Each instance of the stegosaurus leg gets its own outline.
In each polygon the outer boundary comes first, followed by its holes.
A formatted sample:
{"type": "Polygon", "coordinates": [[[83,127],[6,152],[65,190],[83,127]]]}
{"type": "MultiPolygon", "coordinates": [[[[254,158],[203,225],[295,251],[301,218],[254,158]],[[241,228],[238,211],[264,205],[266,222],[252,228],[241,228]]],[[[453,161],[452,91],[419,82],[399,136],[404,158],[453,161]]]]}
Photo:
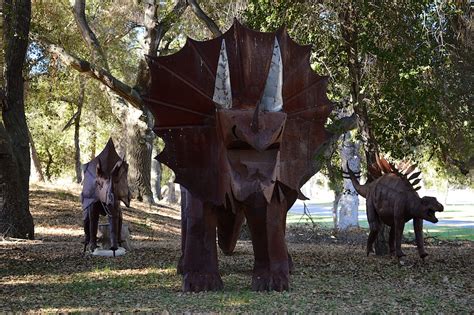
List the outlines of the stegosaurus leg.
{"type": "Polygon", "coordinates": [[[380,225],[378,216],[375,209],[374,205],[369,201],[371,200],[367,200],[366,211],[370,230],[368,238],[366,252],[368,257],[369,254],[374,252],[373,248],[373,244],[377,237],[380,225]]]}

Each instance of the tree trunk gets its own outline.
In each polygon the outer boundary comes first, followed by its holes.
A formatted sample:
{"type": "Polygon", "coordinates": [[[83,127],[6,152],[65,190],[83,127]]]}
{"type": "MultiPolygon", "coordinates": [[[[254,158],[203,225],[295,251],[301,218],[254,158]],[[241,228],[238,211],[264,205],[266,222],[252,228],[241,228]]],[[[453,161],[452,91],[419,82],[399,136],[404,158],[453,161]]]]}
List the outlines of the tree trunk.
{"type": "Polygon", "coordinates": [[[333,223],[333,227],[334,231],[337,231],[338,215],[338,208],[342,193],[338,191],[336,192],[335,190],[335,197],[333,203],[332,211],[333,223]]]}
{"type": "Polygon", "coordinates": [[[167,182],[168,189],[167,193],[165,196],[165,201],[170,204],[176,204],[178,200],[177,199],[175,187],[175,176],[173,172],[172,175],[171,174],[168,184],[167,182]]]}
{"type": "Polygon", "coordinates": [[[94,159],[96,157],[97,137],[97,117],[95,113],[94,113],[91,118],[92,119],[91,126],[92,130],[91,131],[91,135],[89,140],[90,150],[90,160],[94,159]]]}
{"type": "MultiPolygon", "coordinates": [[[[355,1],[352,1],[345,6],[343,11],[340,13],[341,29],[342,36],[345,41],[348,64],[349,75],[351,79],[351,92],[354,111],[357,116],[357,123],[359,132],[362,138],[367,165],[373,164],[376,160],[376,154],[378,154],[377,145],[375,138],[372,133],[366,102],[361,91],[361,81],[362,75],[361,58],[358,47],[358,14],[355,1]]],[[[387,232],[378,233],[378,238],[375,243],[375,251],[376,255],[385,255],[389,253],[387,232]]],[[[368,171],[367,176],[368,182],[374,180],[368,171]]],[[[382,232],[389,230],[382,228],[382,232]]]]}
{"type": "MultiPolygon", "coordinates": [[[[359,202],[358,195],[354,188],[350,179],[345,177],[343,180],[343,192],[339,201],[338,208],[338,221],[337,226],[338,230],[345,230],[358,227],[358,212],[359,202]]],[[[346,163],[349,163],[349,167],[356,173],[360,173],[359,145],[352,140],[350,132],[347,132],[343,137],[343,141],[341,144],[341,163],[342,169],[346,169],[346,163]]]]}
{"type": "Polygon", "coordinates": [[[36,180],[41,182],[45,181],[43,172],[41,162],[38,156],[34,141],[31,134],[30,130],[28,130],[29,141],[30,141],[31,158],[33,162],[33,165],[36,176],[36,180]]]}
{"type": "Polygon", "coordinates": [[[28,130],[24,108],[24,82],[22,73],[27,47],[31,13],[31,2],[26,0],[4,0],[3,5],[3,43],[5,63],[5,73],[1,73],[5,83],[5,98],[2,110],[3,124],[0,120],[0,200],[0,233],[13,237],[34,239],[34,224],[29,209],[30,152],[28,130]]]}
{"type": "Polygon", "coordinates": [[[53,157],[49,149],[49,147],[46,147],[46,152],[48,159],[46,163],[45,172],[46,177],[48,181],[51,181],[52,176],[51,171],[51,165],[52,165],[54,161],[53,162],[53,157]]]}
{"type": "MultiPolygon", "coordinates": [[[[154,203],[153,194],[151,188],[151,161],[154,135],[148,123],[143,122],[132,113],[133,112],[138,111],[130,106],[128,113],[127,123],[125,125],[126,131],[123,133],[127,135],[126,143],[127,155],[130,169],[129,172],[129,182],[132,195],[140,201],[144,201],[148,203],[154,203]]],[[[152,114],[149,112],[140,116],[143,118],[149,118],[152,114]]]]}
{"type": "Polygon", "coordinates": [[[77,103],[77,112],[75,116],[74,125],[74,136],[75,158],[76,183],[82,183],[82,165],[81,161],[80,142],[80,121],[85,98],[85,80],[82,76],[79,79],[80,84],[80,88],[79,95],[77,103]]]}
{"type": "MultiPolygon", "coordinates": [[[[135,89],[127,86],[110,75],[110,70],[106,54],[96,36],[88,24],[85,10],[86,4],[86,0],[75,0],[73,7],[74,18],[84,40],[88,46],[92,54],[94,64],[102,67],[106,72],[95,76],[105,84],[100,87],[105,93],[111,105],[113,113],[122,124],[124,138],[121,141],[125,146],[130,169],[129,172],[129,182],[132,195],[139,200],[153,203],[153,196],[150,183],[152,143],[154,136],[151,129],[152,125],[152,114],[144,108],[142,100],[135,89]]],[[[143,78],[144,74],[139,74],[138,77],[143,78]]]]}
{"type": "Polygon", "coordinates": [[[158,162],[155,158],[158,153],[159,153],[156,147],[157,146],[153,146],[152,157],[152,165],[151,180],[153,196],[155,200],[159,200],[163,199],[161,192],[162,169],[161,163],[158,162]]]}

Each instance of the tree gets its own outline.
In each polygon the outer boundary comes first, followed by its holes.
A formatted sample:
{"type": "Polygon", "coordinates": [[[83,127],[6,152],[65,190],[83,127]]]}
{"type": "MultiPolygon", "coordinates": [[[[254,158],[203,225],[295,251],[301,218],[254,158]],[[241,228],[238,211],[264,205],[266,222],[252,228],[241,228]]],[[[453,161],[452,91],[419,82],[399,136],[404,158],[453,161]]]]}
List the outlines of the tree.
{"type": "MultiPolygon", "coordinates": [[[[109,54],[90,25],[86,15],[86,0],[76,0],[71,8],[76,25],[89,51],[90,61],[85,60],[70,53],[63,48],[55,44],[43,34],[35,34],[34,39],[40,44],[52,55],[60,59],[62,63],[92,77],[101,83],[101,87],[109,102],[113,112],[122,125],[122,143],[126,144],[127,156],[130,166],[130,184],[137,198],[153,202],[153,197],[150,185],[151,158],[154,135],[151,129],[153,125],[153,118],[150,112],[143,105],[142,95],[146,93],[149,75],[146,62],[143,55],[137,55],[134,62],[136,66],[134,70],[136,81],[132,85],[129,72],[124,82],[112,74],[115,70],[112,66],[112,58],[113,54],[109,54]]],[[[121,4],[105,3],[110,9],[111,14],[122,14],[127,16],[123,19],[114,19],[110,16],[108,22],[115,23],[114,28],[119,29],[118,34],[114,34],[113,38],[120,39],[131,32],[133,28],[142,27],[145,32],[145,46],[144,50],[147,55],[154,56],[158,54],[161,41],[169,30],[179,19],[189,6],[198,18],[203,21],[214,35],[219,35],[220,31],[216,24],[205,14],[196,1],[176,0],[173,7],[158,23],[160,7],[159,1],[149,1],[143,4],[144,16],[139,25],[135,20],[140,20],[135,16],[139,7],[131,5],[123,9],[121,4]]],[[[105,25],[95,24],[96,29],[105,28],[110,34],[110,29],[105,25]]],[[[138,41],[136,35],[131,41],[138,41]]],[[[123,49],[129,49],[130,42],[123,49]]]]}
{"type": "Polygon", "coordinates": [[[20,238],[34,239],[34,222],[29,210],[29,186],[30,164],[29,139],[24,109],[24,85],[22,72],[28,43],[28,37],[31,13],[31,2],[26,0],[5,0],[2,4],[2,29],[4,57],[4,65],[0,76],[4,91],[2,106],[2,114],[0,122],[0,234],[20,238]]]}

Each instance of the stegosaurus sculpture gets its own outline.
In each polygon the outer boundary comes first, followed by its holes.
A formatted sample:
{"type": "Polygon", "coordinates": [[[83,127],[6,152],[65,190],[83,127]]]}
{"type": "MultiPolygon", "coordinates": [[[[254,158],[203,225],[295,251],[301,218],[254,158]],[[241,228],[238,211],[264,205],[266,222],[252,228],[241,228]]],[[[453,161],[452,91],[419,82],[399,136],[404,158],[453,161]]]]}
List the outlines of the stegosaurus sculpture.
{"type": "Polygon", "coordinates": [[[405,223],[413,218],[413,220],[416,242],[420,257],[424,259],[427,255],[424,249],[423,230],[423,219],[435,223],[439,222],[434,213],[438,211],[443,211],[443,206],[433,197],[426,197],[420,198],[417,192],[420,188],[419,183],[421,179],[418,178],[421,172],[412,173],[416,169],[416,165],[404,162],[400,163],[396,166],[392,163],[388,162],[385,158],[377,156],[376,163],[368,166],[368,170],[375,180],[362,186],[347,164],[347,168],[352,182],[357,192],[362,196],[366,198],[366,208],[370,231],[367,243],[367,255],[373,251],[373,244],[376,238],[381,224],[383,223],[390,226],[390,230],[389,245],[391,254],[396,254],[399,258],[405,255],[401,250],[401,242],[405,223]]]}

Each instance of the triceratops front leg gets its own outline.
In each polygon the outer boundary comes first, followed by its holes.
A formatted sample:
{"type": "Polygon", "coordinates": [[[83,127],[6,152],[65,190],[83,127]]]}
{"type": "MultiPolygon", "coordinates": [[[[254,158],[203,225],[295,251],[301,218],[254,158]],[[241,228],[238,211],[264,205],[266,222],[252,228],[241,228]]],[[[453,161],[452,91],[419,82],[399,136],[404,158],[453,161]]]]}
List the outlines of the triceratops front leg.
{"type": "Polygon", "coordinates": [[[218,269],[216,235],[216,224],[217,226],[216,209],[212,204],[204,203],[199,199],[192,196],[191,193],[187,192],[186,201],[186,205],[183,207],[186,215],[186,233],[184,241],[184,248],[182,260],[183,284],[183,291],[187,292],[212,291],[223,289],[223,284],[218,269]]]}
{"type": "Polygon", "coordinates": [[[252,237],[253,246],[255,259],[252,282],[252,290],[259,291],[270,290],[281,291],[289,289],[289,258],[285,238],[285,228],[287,207],[285,203],[278,202],[276,197],[273,197],[271,203],[265,207],[255,208],[245,208],[245,213],[252,237]]]}

